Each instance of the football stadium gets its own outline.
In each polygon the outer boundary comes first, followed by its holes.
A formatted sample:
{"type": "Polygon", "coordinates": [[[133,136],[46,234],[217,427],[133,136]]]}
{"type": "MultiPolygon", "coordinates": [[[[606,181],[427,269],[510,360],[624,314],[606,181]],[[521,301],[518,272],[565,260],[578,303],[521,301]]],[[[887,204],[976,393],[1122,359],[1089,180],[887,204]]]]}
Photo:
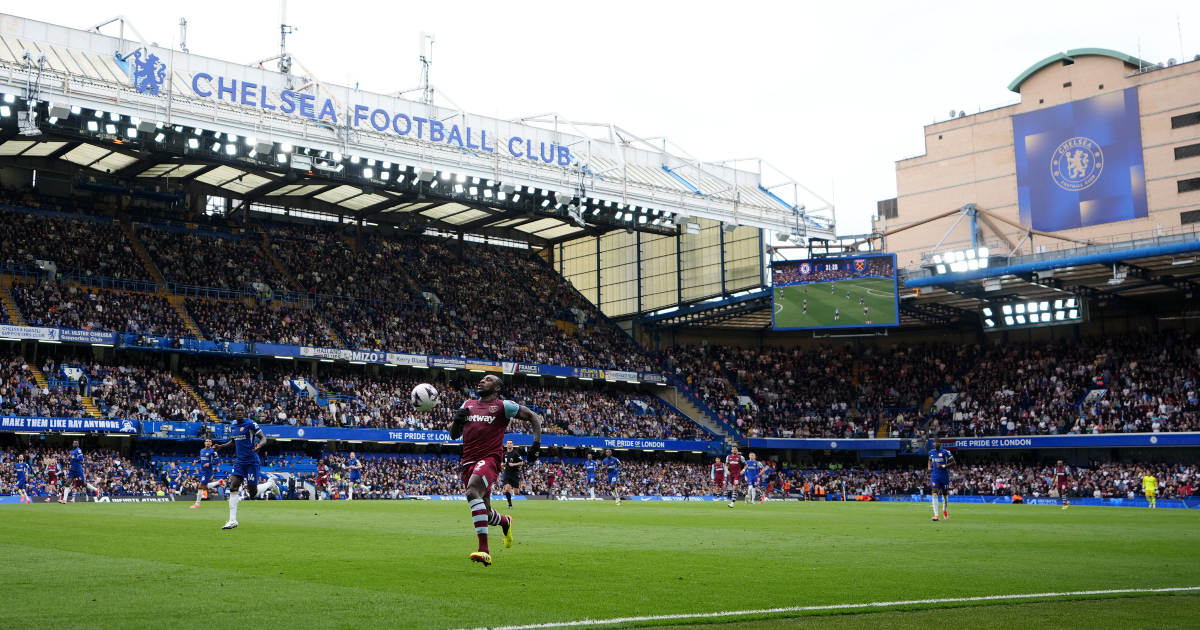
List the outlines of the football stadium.
{"type": "MultiPolygon", "coordinates": [[[[1200,55],[1152,61],[1110,48],[1047,49],[986,81],[1009,89],[1008,104],[940,117],[923,128],[924,154],[882,156],[897,195],[864,208],[844,207],[765,159],[701,161],[669,139],[551,113],[512,118],[467,112],[430,81],[434,37],[419,33],[420,86],[388,94],[321,79],[287,47],[294,27],[281,15],[279,54],[248,64],[217,51],[188,51],[186,19],[169,46],[144,37],[129,13],[101,22],[25,18],[15,4],[0,14],[0,571],[2,628],[538,628],[675,626],[857,628],[1198,628],[1200,617],[1200,323],[1200,55]]],[[[555,77],[524,77],[566,91],[555,77]]]]}

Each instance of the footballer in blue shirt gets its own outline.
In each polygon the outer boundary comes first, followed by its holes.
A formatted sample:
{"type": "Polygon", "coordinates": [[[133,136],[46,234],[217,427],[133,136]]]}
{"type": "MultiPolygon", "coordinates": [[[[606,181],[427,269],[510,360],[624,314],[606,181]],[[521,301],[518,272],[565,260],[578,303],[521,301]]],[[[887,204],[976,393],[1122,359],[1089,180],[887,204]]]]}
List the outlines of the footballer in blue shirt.
{"type": "Polygon", "coordinates": [[[589,494],[591,499],[595,500],[595,489],[597,472],[599,468],[598,462],[594,460],[592,453],[587,453],[587,459],[584,463],[584,470],[586,474],[589,494]]]}
{"type": "Polygon", "coordinates": [[[69,470],[68,475],[69,483],[64,486],[62,497],[59,502],[64,504],[71,500],[71,493],[76,488],[81,488],[85,487],[99,496],[98,489],[86,480],[84,465],[85,458],[78,440],[73,440],[72,449],[69,456],[69,470]]]}
{"type": "Polygon", "coordinates": [[[949,451],[942,448],[941,440],[934,439],[933,447],[928,454],[928,466],[931,476],[931,499],[933,511],[933,521],[939,521],[938,508],[938,499],[939,493],[943,500],[942,516],[945,520],[949,520],[948,513],[949,467],[954,465],[953,455],[949,451]]]}
{"type": "Polygon", "coordinates": [[[28,495],[27,491],[28,481],[28,476],[32,469],[30,465],[25,462],[25,455],[20,455],[17,462],[13,467],[17,477],[15,486],[19,493],[21,503],[33,503],[28,495]]]}
{"type": "Polygon", "coordinates": [[[361,466],[355,452],[350,452],[347,468],[349,472],[349,479],[347,500],[353,500],[353,492],[356,486],[361,484],[361,466]]]}
{"type": "Polygon", "coordinates": [[[198,463],[199,466],[197,494],[196,501],[192,508],[199,508],[202,499],[207,491],[215,488],[221,484],[213,481],[214,474],[219,462],[216,452],[213,448],[213,443],[211,439],[205,439],[204,447],[200,452],[198,463]]]}
{"type": "Polygon", "coordinates": [[[258,488],[257,483],[259,476],[261,463],[259,452],[266,446],[267,438],[256,422],[247,417],[245,406],[239,402],[232,408],[232,418],[234,423],[232,440],[213,447],[217,451],[234,445],[236,454],[234,466],[228,482],[230,518],[221,529],[232,529],[237,527],[237,506],[240,499],[238,492],[244,480],[253,476],[253,481],[247,485],[249,497],[253,499],[257,496],[258,488]]]}
{"type": "Polygon", "coordinates": [[[611,449],[606,449],[606,456],[601,463],[606,470],[607,474],[607,482],[611,489],[616,505],[620,505],[621,498],[619,484],[620,460],[614,457],[611,449]]]}
{"type": "Polygon", "coordinates": [[[750,452],[749,458],[744,467],[743,475],[746,483],[746,504],[753,504],[755,495],[759,491],[758,488],[764,464],[756,459],[756,453],[750,452]]]}

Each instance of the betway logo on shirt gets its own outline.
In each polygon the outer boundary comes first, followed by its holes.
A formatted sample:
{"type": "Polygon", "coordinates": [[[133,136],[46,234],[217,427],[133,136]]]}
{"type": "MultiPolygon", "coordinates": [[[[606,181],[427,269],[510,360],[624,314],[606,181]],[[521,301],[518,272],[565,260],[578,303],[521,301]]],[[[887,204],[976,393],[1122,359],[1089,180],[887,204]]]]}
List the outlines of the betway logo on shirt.
{"type": "Polygon", "coordinates": [[[471,415],[468,417],[468,421],[473,422],[480,422],[491,423],[496,419],[492,416],[488,415],[471,415]]]}

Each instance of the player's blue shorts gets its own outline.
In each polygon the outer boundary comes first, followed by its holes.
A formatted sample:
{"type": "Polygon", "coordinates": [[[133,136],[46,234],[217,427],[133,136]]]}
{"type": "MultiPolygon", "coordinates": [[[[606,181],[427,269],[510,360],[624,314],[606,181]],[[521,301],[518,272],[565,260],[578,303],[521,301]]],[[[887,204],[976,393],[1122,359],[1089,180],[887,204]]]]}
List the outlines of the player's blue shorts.
{"type": "Polygon", "coordinates": [[[82,468],[71,468],[68,474],[68,478],[76,478],[83,479],[85,475],[82,468]]]}
{"type": "Polygon", "coordinates": [[[610,484],[617,483],[618,481],[619,473],[611,472],[607,474],[607,482],[610,484]]]}
{"type": "Polygon", "coordinates": [[[22,490],[26,489],[27,481],[25,478],[18,478],[16,484],[16,488],[22,490]]]}
{"type": "Polygon", "coordinates": [[[593,474],[589,474],[587,478],[587,485],[592,486],[596,484],[596,476],[593,474]]]}
{"type": "Polygon", "coordinates": [[[353,470],[350,475],[350,480],[353,482],[359,481],[361,478],[361,473],[357,470],[353,470]]]}
{"type": "Polygon", "coordinates": [[[758,485],[758,480],[756,476],[746,475],[745,477],[745,481],[748,486],[754,486],[758,485]]]}
{"type": "Polygon", "coordinates": [[[253,478],[255,483],[257,483],[260,475],[260,464],[256,462],[242,462],[238,461],[234,463],[233,469],[231,474],[247,480],[253,478]]]}
{"type": "Polygon", "coordinates": [[[931,488],[947,488],[949,484],[949,474],[944,474],[942,475],[933,475],[931,478],[931,488]]]}
{"type": "Polygon", "coordinates": [[[213,478],[213,474],[210,469],[210,471],[201,473],[200,478],[201,482],[205,484],[212,482],[213,478]]]}

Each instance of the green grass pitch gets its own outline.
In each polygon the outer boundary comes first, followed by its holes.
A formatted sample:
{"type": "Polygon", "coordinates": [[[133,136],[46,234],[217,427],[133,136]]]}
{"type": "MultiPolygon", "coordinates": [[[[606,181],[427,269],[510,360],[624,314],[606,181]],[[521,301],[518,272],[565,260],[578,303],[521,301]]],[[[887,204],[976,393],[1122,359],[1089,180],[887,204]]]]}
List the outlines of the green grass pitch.
{"type": "MultiPolygon", "coordinates": [[[[1200,511],[1185,510],[993,505],[955,505],[949,522],[931,523],[928,504],[778,502],[730,509],[723,503],[599,502],[521,501],[514,510],[516,546],[504,550],[499,535],[493,536],[493,567],[468,562],[476,541],[465,502],[366,501],[324,502],[242,502],[236,531],[219,530],[227,516],[226,504],[212,501],[193,511],[189,503],[139,504],[6,505],[0,508],[0,579],[7,604],[0,609],[0,628],[400,628],[473,628],[635,616],[1087,590],[1200,586],[1200,511]]],[[[1099,601],[1048,600],[982,605],[951,604],[910,606],[948,610],[803,614],[805,619],[728,619],[739,625],[769,628],[785,626],[903,628],[952,623],[949,627],[1135,627],[1129,620],[1143,620],[1155,627],[1200,627],[1200,595],[1106,597],[1099,601]],[[1041,624],[1032,619],[1076,621],[1041,624]]]]}
{"type": "Polygon", "coordinates": [[[774,291],[774,324],[777,329],[828,327],[856,327],[886,325],[895,325],[898,321],[894,284],[891,279],[875,278],[856,279],[776,287],[774,291]],[[864,299],[869,311],[865,315],[859,298],[864,299]],[[835,309],[840,310],[840,317],[835,320],[835,309]],[[807,311],[803,308],[807,299],[807,311]],[[845,297],[848,290],[851,298],[845,297]]]}

